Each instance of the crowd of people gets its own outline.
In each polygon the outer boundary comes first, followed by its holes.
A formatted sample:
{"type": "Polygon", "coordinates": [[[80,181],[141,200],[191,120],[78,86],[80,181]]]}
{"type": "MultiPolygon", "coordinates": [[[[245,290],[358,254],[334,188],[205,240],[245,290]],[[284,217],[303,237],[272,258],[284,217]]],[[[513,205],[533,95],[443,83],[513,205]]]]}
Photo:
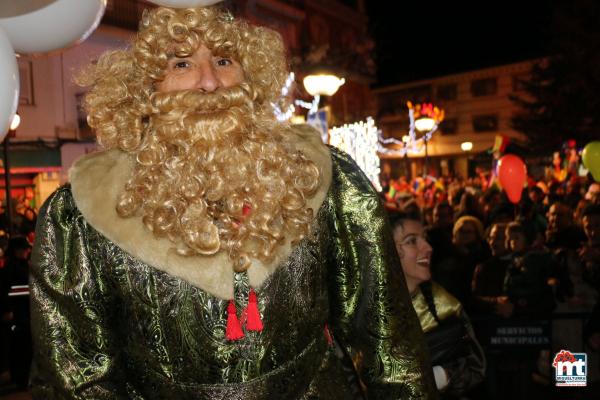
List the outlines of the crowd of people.
{"type": "Polygon", "coordinates": [[[598,296],[600,285],[600,184],[573,175],[563,181],[538,182],[530,181],[518,204],[512,204],[498,185],[485,185],[486,179],[479,176],[463,180],[419,178],[409,183],[403,178],[388,184],[381,196],[393,216],[399,212],[421,222],[424,226],[424,238],[431,247],[430,278],[459,302],[472,321],[476,336],[484,349],[487,361],[486,382],[471,385],[473,398],[505,398],[510,395],[528,399],[533,390],[554,386],[551,356],[563,349],[588,353],[588,386],[595,387],[599,380],[598,359],[600,328],[598,296]],[[506,332],[506,327],[538,327],[538,337],[517,337],[515,342],[498,342],[499,333],[506,332]]]}

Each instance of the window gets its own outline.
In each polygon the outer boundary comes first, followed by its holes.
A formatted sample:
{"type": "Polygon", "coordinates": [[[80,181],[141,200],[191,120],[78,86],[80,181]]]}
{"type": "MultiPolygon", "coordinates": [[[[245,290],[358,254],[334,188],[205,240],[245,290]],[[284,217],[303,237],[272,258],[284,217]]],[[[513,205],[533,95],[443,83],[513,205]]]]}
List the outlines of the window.
{"type": "Polygon", "coordinates": [[[473,97],[479,97],[484,96],[493,95],[497,93],[497,78],[487,78],[485,79],[481,79],[472,81],[471,86],[471,93],[473,97]]]}
{"type": "Polygon", "coordinates": [[[447,101],[456,100],[457,96],[457,85],[455,84],[446,84],[444,85],[440,85],[437,89],[437,96],[438,100],[445,100],[447,101]]]}
{"type": "Polygon", "coordinates": [[[529,77],[525,74],[520,74],[522,75],[516,75],[512,77],[512,87],[513,91],[521,91],[525,90],[525,86],[524,81],[527,81],[529,77]]]}
{"type": "Polygon", "coordinates": [[[378,116],[381,117],[388,115],[408,115],[407,101],[410,101],[414,104],[427,102],[431,102],[432,94],[433,89],[431,85],[422,85],[385,93],[379,94],[378,99],[379,109],[380,111],[378,116]]]}
{"type": "Polygon", "coordinates": [[[381,117],[388,116],[392,116],[407,115],[407,109],[406,102],[403,97],[399,96],[398,92],[394,92],[390,93],[386,93],[378,95],[379,112],[378,116],[381,117]]]}
{"type": "Polygon", "coordinates": [[[447,119],[444,119],[441,123],[439,127],[442,136],[443,135],[450,135],[455,134],[457,133],[458,123],[458,119],[456,118],[451,118],[447,119]]]}
{"type": "Polygon", "coordinates": [[[398,99],[396,100],[403,104],[406,111],[406,102],[410,101],[414,104],[422,103],[427,102],[431,102],[433,90],[431,85],[427,84],[428,85],[423,85],[406,88],[398,91],[394,92],[398,99]]]}
{"type": "Polygon", "coordinates": [[[473,116],[473,121],[472,121],[474,132],[483,132],[496,131],[498,128],[498,115],[480,115],[478,116],[473,116]]]}

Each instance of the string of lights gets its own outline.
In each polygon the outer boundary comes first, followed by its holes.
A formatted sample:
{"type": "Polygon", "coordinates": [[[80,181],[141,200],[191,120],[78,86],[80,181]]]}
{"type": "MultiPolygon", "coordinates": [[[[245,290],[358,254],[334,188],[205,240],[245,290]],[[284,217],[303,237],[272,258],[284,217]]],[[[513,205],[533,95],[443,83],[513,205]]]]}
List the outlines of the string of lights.
{"type": "Polygon", "coordinates": [[[379,143],[378,144],[379,131],[371,117],[368,117],[366,122],[362,121],[355,123],[332,128],[329,132],[329,144],[338,148],[350,155],[355,161],[372,183],[377,190],[381,192],[381,187],[379,181],[380,165],[380,161],[377,154],[379,143]]]}
{"type": "Polygon", "coordinates": [[[421,146],[425,142],[430,140],[439,127],[439,123],[443,117],[443,113],[440,120],[438,121],[439,118],[435,118],[433,126],[429,131],[425,132],[421,138],[417,138],[415,119],[415,111],[411,103],[409,106],[409,133],[404,137],[407,139],[402,141],[394,138],[384,138],[380,129],[378,132],[378,140],[379,144],[378,148],[378,152],[382,154],[391,155],[403,156],[408,152],[419,152],[421,146]],[[388,144],[402,145],[402,148],[398,149],[391,149],[383,145],[390,145],[388,144]]]}

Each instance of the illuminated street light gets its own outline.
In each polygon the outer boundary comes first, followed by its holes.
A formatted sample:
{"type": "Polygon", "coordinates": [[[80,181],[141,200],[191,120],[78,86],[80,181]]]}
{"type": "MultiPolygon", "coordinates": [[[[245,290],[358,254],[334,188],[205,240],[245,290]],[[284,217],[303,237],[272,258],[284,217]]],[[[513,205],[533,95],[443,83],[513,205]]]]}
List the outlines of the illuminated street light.
{"type": "Polygon", "coordinates": [[[436,121],[433,118],[425,116],[415,120],[415,127],[419,132],[424,134],[425,133],[432,131],[436,125],[436,121]]]}
{"type": "Polygon", "coordinates": [[[324,95],[331,96],[335,94],[339,88],[345,83],[345,79],[337,76],[331,73],[319,73],[317,74],[312,74],[308,75],[303,79],[303,83],[306,90],[311,96],[324,95]]]}
{"type": "MultiPolygon", "coordinates": [[[[407,105],[409,109],[409,115],[414,119],[413,126],[421,135],[421,139],[423,140],[425,153],[424,170],[424,176],[428,175],[429,164],[428,153],[428,142],[431,138],[433,134],[437,129],[439,124],[444,120],[444,111],[430,103],[417,104],[414,108],[412,103],[408,101],[407,105]]],[[[410,135],[416,139],[416,136],[412,131],[410,135]]]]}
{"type": "Polygon", "coordinates": [[[460,146],[463,151],[467,152],[472,150],[473,148],[473,143],[471,142],[462,142],[460,146]]]}

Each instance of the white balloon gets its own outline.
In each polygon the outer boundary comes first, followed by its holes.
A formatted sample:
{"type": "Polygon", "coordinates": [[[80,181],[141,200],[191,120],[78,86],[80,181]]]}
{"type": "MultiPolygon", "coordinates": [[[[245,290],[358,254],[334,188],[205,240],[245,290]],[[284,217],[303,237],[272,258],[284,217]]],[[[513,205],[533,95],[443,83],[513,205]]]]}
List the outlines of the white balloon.
{"type": "Polygon", "coordinates": [[[19,76],[18,67],[14,51],[10,42],[4,30],[0,26],[0,140],[2,140],[8,131],[17,109],[19,94],[19,76]]]}
{"type": "Polygon", "coordinates": [[[161,6],[177,8],[188,8],[209,6],[217,3],[223,0],[148,0],[151,2],[161,6]]]}
{"type": "Polygon", "coordinates": [[[86,39],[97,27],[104,13],[107,0],[54,0],[50,2],[46,0],[1,0],[0,5],[0,25],[6,32],[16,52],[26,54],[44,53],[65,48],[79,43],[86,39]],[[15,2],[25,3],[16,7],[15,2]]]}

